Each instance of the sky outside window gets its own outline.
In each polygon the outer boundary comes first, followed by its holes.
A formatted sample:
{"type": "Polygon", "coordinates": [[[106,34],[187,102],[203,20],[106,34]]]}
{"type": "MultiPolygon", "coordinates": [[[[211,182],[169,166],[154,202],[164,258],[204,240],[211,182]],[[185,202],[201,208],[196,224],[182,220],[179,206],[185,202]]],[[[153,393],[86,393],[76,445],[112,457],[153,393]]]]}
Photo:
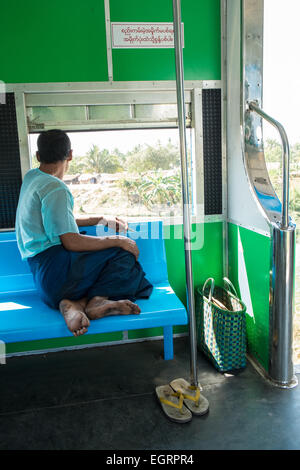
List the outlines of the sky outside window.
{"type": "MultiPolygon", "coordinates": [[[[264,29],[264,61],[263,94],[263,107],[266,112],[281,123],[285,128],[290,144],[300,141],[300,120],[299,116],[300,104],[300,29],[299,25],[300,13],[300,0],[265,0],[264,29]]],[[[264,127],[264,138],[274,138],[279,141],[278,132],[269,125],[264,127]]]]}

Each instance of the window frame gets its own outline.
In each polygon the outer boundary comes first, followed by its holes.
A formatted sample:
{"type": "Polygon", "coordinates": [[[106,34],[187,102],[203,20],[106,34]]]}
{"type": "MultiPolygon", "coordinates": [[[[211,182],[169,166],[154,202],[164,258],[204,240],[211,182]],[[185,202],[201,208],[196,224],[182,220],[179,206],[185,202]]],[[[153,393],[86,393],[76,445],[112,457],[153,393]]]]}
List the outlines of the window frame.
{"type": "MultiPolygon", "coordinates": [[[[138,105],[177,104],[176,83],[172,81],[164,81],[160,82],[107,82],[73,83],[16,84],[7,84],[7,91],[14,91],[15,95],[20,147],[22,178],[31,167],[31,160],[29,138],[29,134],[39,132],[39,128],[33,129],[27,117],[27,109],[33,106],[68,106],[119,105],[124,104],[134,106],[138,105]]],[[[194,170],[192,174],[193,196],[192,204],[195,210],[192,222],[223,220],[226,209],[225,197],[223,200],[223,213],[219,215],[204,216],[204,189],[203,153],[202,110],[202,89],[218,88],[222,89],[221,81],[185,81],[185,102],[188,106],[187,127],[192,127],[193,137],[193,164],[194,170]]],[[[97,123],[90,130],[121,129],[172,128],[177,127],[177,120],[170,122],[158,120],[147,121],[140,119],[132,119],[131,122],[97,123]]],[[[225,155],[222,155],[223,175],[223,186],[225,192],[226,176],[225,155]]],[[[81,131],[87,130],[85,121],[68,130],[81,131]]]]}

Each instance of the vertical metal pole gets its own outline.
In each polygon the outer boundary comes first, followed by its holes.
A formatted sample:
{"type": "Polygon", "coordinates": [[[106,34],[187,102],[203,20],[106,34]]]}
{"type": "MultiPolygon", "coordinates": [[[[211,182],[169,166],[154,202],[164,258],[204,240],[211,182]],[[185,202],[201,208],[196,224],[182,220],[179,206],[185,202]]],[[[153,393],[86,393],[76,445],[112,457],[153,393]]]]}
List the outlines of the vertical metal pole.
{"type": "Polygon", "coordinates": [[[112,53],[111,32],[110,10],[110,0],[104,0],[105,14],[106,36],[107,61],[108,71],[108,76],[109,82],[113,82],[113,68],[112,53]]]}
{"type": "Polygon", "coordinates": [[[293,350],[292,346],[293,338],[293,303],[294,273],[295,225],[291,224],[288,228],[284,230],[274,224],[273,229],[273,258],[272,281],[272,305],[270,321],[270,346],[269,373],[270,377],[275,384],[284,388],[291,388],[298,384],[297,379],[294,374],[293,361],[293,350]]]}
{"type": "Polygon", "coordinates": [[[183,200],[183,219],[184,237],[185,259],[186,274],[187,296],[187,303],[189,318],[190,350],[191,382],[193,386],[198,386],[197,369],[197,339],[196,330],[195,307],[194,291],[192,269],[191,244],[191,235],[189,195],[187,154],[186,135],[185,106],[184,91],[183,56],[182,52],[181,21],[181,4],[180,0],[173,0],[174,44],[175,42],[176,76],[177,101],[178,113],[178,120],[180,143],[181,167],[182,192],[183,200]]]}
{"type": "Polygon", "coordinates": [[[20,92],[15,92],[15,101],[17,120],[18,131],[20,152],[21,159],[20,157],[22,180],[29,169],[30,170],[31,166],[31,162],[30,149],[28,129],[27,125],[26,112],[25,97],[24,93],[20,92]]]}

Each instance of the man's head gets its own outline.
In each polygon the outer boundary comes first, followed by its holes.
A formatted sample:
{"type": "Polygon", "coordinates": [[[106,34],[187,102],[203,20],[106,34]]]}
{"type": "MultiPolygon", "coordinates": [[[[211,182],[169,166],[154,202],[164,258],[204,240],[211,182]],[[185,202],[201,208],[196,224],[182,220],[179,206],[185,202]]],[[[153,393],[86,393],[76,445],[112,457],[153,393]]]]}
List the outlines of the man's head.
{"type": "Polygon", "coordinates": [[[57,129],[43,132],[39,135],[37,142],[38,151],[37,154],[37,158],[40,163],[49,164],[53,164],[65,161],[66,160],[71,160],[72,158],[71,142],[67,134],[61,130],[55,130],[57,129]]]}

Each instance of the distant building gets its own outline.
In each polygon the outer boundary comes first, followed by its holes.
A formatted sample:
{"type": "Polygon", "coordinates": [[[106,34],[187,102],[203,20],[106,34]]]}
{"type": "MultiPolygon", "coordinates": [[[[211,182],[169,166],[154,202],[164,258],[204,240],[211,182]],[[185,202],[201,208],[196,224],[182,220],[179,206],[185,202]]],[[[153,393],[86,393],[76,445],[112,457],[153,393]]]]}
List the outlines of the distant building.
{"type": "Polygon", "coordinates": [[[79,174],[75,175],[70,175],[66,174],[65,176],[64,174],[63,180],[65,184],[79,184],[79,179],[80,175],[79,174]]]}
{"type": "Polygon", "coordinates": [[[112,173],[114,174],[106,173],[101,173],[103,174],[99,175],[98,182],[103,183],[114,183],[114,182],[119,180],[121,175],[122,175],[123,177],[124,173],[112,173]]]}
{"type": "Polygon", "coordinates": [[[78,181],[79,179],[79,183],[86,184],[95,184],[99,182],[99,175],[97,174],[90,174],[86,173],[88,174],[83,174],[79,176],[78,181]]]}

